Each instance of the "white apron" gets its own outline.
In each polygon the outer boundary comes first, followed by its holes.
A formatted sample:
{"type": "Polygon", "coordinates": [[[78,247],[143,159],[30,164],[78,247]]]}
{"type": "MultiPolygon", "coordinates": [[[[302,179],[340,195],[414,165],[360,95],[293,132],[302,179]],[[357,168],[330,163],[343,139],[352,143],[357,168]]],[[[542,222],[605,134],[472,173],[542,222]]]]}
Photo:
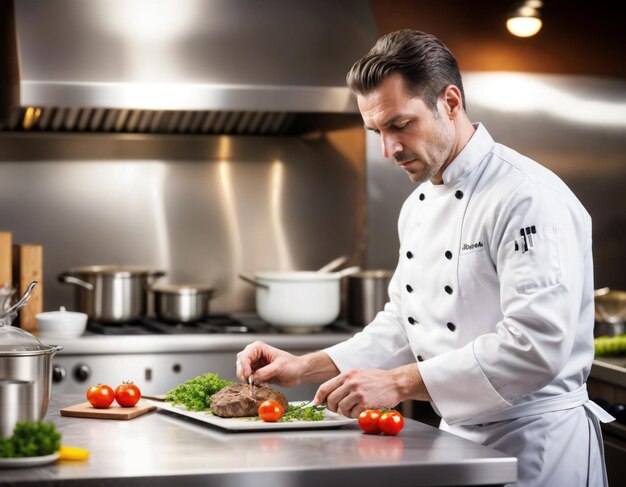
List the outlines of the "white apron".
{"type": "Polygon", "coordinates": [[[520,408],[512,415],[503,415],[497,421],[485,424],[459,426],[450,426],[442,419],[440,428],[469,440],[495,449],[518,458],[518,481],[510,486],[523,487],[549,486],[554,487],[607,487],[608,483],[604,460],[604,453],[600,422],[613,422],[614,418],[588,398],[585,386],[577,390],[524,408],[520,408]]]}

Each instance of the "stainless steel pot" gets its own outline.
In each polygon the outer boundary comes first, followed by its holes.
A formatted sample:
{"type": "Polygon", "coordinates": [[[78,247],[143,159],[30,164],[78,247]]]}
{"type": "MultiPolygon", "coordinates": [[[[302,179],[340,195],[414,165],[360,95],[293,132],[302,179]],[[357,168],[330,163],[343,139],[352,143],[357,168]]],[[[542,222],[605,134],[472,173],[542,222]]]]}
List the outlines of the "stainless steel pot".
{"type": "MultiPolygon", "coordinates": [[[[47,411],[51,391],[52,373],[52,358],[56,352],[61,351],[62,347],[57,345],[49,346],[41,344],[37,338],[25,331],[15,327],[6,325],[0,320],[0,380],[7,381],[24,381],[33,383],[32,399],[39,419],[43,419],[47,411]]],[[[5,411],[0,411],[3,416],[5,411]]]]}
{"type": "Polygon", "coordinates": [[[198,321],[206,317],[209,313],[209,303],[214,290],[210,287],[202,285],[162,285],[151,288],[154,295],[154,308],[156,316],[161,319],[172,322],[187,322],[198,321]]]}
{"type": "Polygon", "coordinates": [[[32,421],[36,421],[40,419],[40,414],[39,405],[35,403],[34,390],[34,382],[30,381],[26,381],[5,379],[0,379],[0,412],[0,437],[9,438],[13,433],[15,425],[19,422],[32,421]]]}
{"type": "Polygon", "coordinates": [[[594,337],[605,336],[616,336],[626,333],[626,292],[621,290],[614,290],[606,287],[594,291],[595,313],[594,337]]]}
{"type": "Polygon", "coordinates": [[[392,270],[366,270],[347,277],[346,316],[348,323],[358,326],[365,326],[373,320],[378,312],[382,310],[385,304],[388,300],[388,288],[390,280],[393,274],[392,270]]]}
{"type": "Polygon", "coordinates": [[[124,322],[131,321],[147,316],[147,299],[149,288],[156,279],[165,275],[165,272],[138,267],[110,266],[87,266],[74,268],[57,276],[59,281],[75,285],[75,304],[78,311],[86,313],[90,319],[108,322],[124,322]]]}

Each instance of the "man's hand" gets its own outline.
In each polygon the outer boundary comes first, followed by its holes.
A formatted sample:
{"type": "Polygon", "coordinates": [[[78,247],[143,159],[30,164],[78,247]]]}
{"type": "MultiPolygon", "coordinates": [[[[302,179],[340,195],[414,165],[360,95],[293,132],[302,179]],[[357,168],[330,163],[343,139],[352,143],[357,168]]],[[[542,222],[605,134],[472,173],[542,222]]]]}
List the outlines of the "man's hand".
{"type": "Polygon", "coordinates": [[[271,346],[261,341],[256,341],[237,354],[237,368],[236,373],[238,378],[246,382],[249,376],[253,374],[253,381],[257,384],[271,383],[284,387],[292,387],[305,382],[320,382],[328,379],[338,374],[338,370],[328,355],[323,352],[316,352],[302,356],[297,356],[271,346]]]}
{"type": "Polygon", "coordinates": [[[401,402],[408,399],[423,400],[430,400],[430,397],[423,383],[417,364],[409,364],[389,371],[376,369],[348,370],[333,378],[321,385],[314,399],[315,404],[321,404],[325,402],[329,410],[337,412],[345,416],[355,418],[363,411],[367,409],[392,408],[401,402]]]}
{"type": "Polygon", "coordinates": [[[238,378],[245,382],[247,381],[249,376],[253,374],[253,379],[255,383],[260,384],[272,383],[286,387],[290,387],[300,384],[301,369],[298,357],[289,353],[266,344],[266,343],[259,341],[250,344],[237,354],[237,366],[236,373],[238,378]]]}

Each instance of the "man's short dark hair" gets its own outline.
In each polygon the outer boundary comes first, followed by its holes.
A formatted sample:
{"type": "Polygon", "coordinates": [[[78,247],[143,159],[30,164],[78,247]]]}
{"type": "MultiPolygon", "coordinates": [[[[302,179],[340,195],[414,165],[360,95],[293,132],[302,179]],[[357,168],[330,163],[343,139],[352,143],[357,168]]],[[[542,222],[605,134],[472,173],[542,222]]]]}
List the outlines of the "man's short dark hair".
{"type": "Polygon", "coordinates": [[[420,31],[406,29],[387,34],[379,39],[369,53],[355,63],[347,75],[347,83],[350,89],[357,94],[366,95],[378,87],[391,74],[398,73],[404,77],[410,95],[421,97],[433,112],[437,113],[437,101],[444,88],[449,85],[454,85],[461,91],[463,106],[465,110],[465,97],[457,61],[447,47],[436,37],[420,31]]]}

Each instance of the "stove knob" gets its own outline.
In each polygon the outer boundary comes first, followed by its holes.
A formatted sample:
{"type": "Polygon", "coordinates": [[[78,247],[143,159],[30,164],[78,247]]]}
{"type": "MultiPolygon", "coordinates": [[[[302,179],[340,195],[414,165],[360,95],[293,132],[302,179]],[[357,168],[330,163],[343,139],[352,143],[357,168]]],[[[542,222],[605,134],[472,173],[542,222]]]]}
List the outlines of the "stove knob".
{"type": "Polygon", "coordinates": [[[66,376],[66,372],[65,368],[59,365],[53,365],[52,375],[52,379],[54,383],[58,383],[64,380],[66,376]]]}
{"type": "Polygon", "coordinates": [[[75,379],[79,382],[84,382],[89,378],[91,374],[91,370],[90,369],[87,365],[83,364],[78,364],[74,369],[73,374],[75,379]]]}

